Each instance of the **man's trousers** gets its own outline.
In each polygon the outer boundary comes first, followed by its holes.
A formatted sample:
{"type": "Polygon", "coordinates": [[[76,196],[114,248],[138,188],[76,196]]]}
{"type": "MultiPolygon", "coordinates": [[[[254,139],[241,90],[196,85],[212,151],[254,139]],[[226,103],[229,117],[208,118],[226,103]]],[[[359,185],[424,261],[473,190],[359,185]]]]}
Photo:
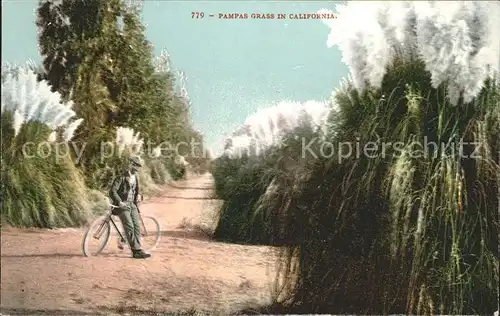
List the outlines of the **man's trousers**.
{"type": "Polygon", "coordinates": [[[119,217],[122,223],[125,233],[128,242],[130,246],[132,251],[141,250],[141,246],[140,239],[141,235],[140,230],[140,223],[139,212],[136,205],[133,203],[129,203],[129,207],[124,209],[120,212],[119,217]]]}

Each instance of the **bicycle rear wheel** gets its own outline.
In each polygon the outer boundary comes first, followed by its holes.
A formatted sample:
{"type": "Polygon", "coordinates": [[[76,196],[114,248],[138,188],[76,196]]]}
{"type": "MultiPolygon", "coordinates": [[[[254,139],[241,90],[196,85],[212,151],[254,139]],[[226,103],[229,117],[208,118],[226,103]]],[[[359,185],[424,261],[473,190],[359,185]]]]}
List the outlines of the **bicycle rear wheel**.
{"type": "Polygon", "coordinates": [[[160,238],[160,226],[158,221],[153,217],[145,215],[147,216],[142,216],[141,231],[141,241],[142,249],[147,252],[155,249],[159,242],[160,238]]]}
{"type": "Polygon", "coordinates": [[[92,224],[91,224],[85,233],[83,239],[82,245],[82,249],[83,255],[87,257],[91,256],[95,256],[100,254],[106,246],[109,240],[111,231],[110,226],[109,215],[98,217],[92,224]]]}

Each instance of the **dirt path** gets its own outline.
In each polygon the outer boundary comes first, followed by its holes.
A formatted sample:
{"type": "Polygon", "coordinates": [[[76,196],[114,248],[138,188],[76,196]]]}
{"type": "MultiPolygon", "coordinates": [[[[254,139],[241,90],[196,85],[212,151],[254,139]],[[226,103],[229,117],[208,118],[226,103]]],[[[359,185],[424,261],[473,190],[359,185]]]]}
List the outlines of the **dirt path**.
{"type": "Polygon", "coordinates": [[[213,314],[225,314],[251,304],[264,304],[269,302],[274,263],[270,249],[266,247],[246,246],[218,243],[210,240],[194,226],[213,225],[212,214],[218,202],[207,198],[211,195],[211,177],[207,175],[176,183],[168,187],[163,195],[144,202],[141,208],[143,213],[155,216],[162,226],[162,235],[159,246],[153,253],[153,257],[146,260],[133,260],[127,251],[119,252],[115,243],[110,242],[103,256],[86,258],[81,255],[80,247],[84,229],[39,230],[3,229],[1,236],[1,308],[3,314],[44,312],[51,315],[87,312],[94,315],[99,312],[107,314],[137,311],[166,312],[196,310],[213,314]]]}

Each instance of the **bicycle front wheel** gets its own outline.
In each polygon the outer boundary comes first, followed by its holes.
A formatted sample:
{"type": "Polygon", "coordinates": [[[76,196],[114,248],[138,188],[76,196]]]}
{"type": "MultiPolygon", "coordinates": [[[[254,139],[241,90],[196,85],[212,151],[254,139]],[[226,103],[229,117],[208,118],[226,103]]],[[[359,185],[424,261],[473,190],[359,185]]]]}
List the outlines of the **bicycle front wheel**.
{"type": "Polygon", "coordinates": [[[148,216],[142,216],[141,231],[141,241],[142,249],[147,252],[155,249],[159,242],[160,238],[160,226],[158,221],[154,217],[148,216]]]}
{"type": "Polygon", "coordinates": [[[92,256],[96,256],[100,254],[106,246],[109,240],[110,236],[110,228],[109,215],[105,216],[102,216],[96,219],[89,227],[85,233],[83,239],[82,245],[82,249],[83,255],[87,257],[92,256]]]}

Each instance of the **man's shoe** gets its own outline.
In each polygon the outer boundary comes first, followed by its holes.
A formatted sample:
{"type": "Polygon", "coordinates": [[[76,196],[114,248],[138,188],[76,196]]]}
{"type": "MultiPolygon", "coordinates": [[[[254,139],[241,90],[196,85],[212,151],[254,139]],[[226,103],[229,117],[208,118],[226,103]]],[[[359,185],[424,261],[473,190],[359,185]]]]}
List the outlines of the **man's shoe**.
{"type": "Polygon", "coordinates": [[[143,259],[151,257],[151,254],[148,254],[141,250],[139,251],[134,251],[133,254],[133,258],[138,259],[143,259]]]}

